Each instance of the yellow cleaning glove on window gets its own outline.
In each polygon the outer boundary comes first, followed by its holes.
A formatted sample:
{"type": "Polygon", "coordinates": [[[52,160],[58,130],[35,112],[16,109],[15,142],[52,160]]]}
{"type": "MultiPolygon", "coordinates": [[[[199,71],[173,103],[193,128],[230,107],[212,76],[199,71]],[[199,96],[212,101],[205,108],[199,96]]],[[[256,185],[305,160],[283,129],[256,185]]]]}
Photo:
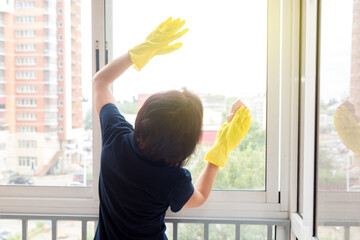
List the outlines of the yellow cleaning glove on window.
{"type": "Polygon", "coordinates": [[[345,106],[341,106],[336,109],[336,112],[334,116],[334,124],[337,131],[344,144],[360,158],[360,123],[357,122],[352,113],[345,106]]]}
{"type": "Polygon", "coordinates": [[[185,34],[189,29],[187,28],[179,32],[178,32],[182,27],[185,23],[185,20],[177,19],[173,21],[171,17],[162,23],[146,38],[145,42],[132,48],[128,52],[133,63],[134,68],[139,71],[156,55],[161,55],[170,53],[178,49],[182,46],[182,43],[176,43],[169,46],[170,43],[176,40],[185,34]]]}
{"type": "Polygon", "coordinates": [[[251,122],[251,116],[249,113],[249,109],[242,106],[237,111],[233,119],[228,123],[223,124],[217,133],[215,143],[214,145],[206,155],[204,159],[210,163],[216,165],[220,168],[224,168],[227,160],[228,154],[237,147],[240,142],[246,135],[250,126],[251,122]]]}

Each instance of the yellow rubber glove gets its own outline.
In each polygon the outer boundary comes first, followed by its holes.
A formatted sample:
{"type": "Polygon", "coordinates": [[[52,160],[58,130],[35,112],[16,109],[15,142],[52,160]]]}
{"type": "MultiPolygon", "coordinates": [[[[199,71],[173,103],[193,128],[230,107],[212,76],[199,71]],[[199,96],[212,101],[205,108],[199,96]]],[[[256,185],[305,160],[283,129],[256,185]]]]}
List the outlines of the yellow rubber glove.
{"type": "Polygon", "coordinates": [[[216,165],[220,168],[224,168],[227,160],[228,154],[237,147],[240,142],[246,135],[250,126],[251,122],[251,116],[249,113],[249,109],[242,106],[236,112],[234,117],[230,122],[223,124],[217,133],[215,143],[214,145],[206,155],[204,159],[210,163],[216,165]]]}
{"type": "Polygon", "coordinates": [[[168,44],[174,41],[184,35],[189,29],[187,28],[179,32],[180,28],[185,24],[185,20],[175,19],[177,20],[172,20],[172,17],[171,17],[162,23],[146,38],[145,42],[132,48],[128,52],[133,63],[134,68],[139,71],[156,55],[161,55],[170,53],[178,49],[182,46],[182,43],[176,43],[169,46],[168,44]]]}
{"type": "Polygon", "coordinates": [[[360,158],[360,125],[356,120],[352,113],[345,106],[341,106],[336,109],[336,112],[334,116],[334,124],[337,131],[344,144],[360,158]]]}

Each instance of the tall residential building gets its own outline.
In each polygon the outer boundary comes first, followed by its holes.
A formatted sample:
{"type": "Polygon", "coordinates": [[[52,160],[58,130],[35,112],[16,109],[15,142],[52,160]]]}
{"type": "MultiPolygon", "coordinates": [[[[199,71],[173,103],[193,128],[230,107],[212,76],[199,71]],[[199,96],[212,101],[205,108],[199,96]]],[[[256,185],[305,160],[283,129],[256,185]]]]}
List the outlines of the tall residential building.
{"type": "Polygon", "coordinates": [[[82,136],[76,133],[82,126],[81,53],[81,31],[80,0],[11,0],[2,2],[0,6],[0,162],[0,171],[23,175],[43,175],[49,172],[67,172],[73,163],[77,161],[77,150],[80,141],[77,139],[82,136]]]}
{"type": "Polygon", "coordinates": [[[351,68],[351,82],[350,97],[350,101],[354,104],[356,113],[359,117],[360,115],[360,23],[359,25],[360,19],[360,0],[354,0],[353,9],[353,14],[352,37],[352,45],[351,68]]]}

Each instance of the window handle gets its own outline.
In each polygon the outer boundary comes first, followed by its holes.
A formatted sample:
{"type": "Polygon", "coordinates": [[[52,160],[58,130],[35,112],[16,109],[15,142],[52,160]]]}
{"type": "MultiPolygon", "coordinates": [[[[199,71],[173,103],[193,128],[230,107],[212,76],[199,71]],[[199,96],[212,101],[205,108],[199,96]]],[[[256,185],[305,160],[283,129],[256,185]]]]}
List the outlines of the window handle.
{"type": "Polygon", "coordinates": [[[96,63],[96,72],[98,72],[100,67],[100,63],[98,62],[100,62],[99,55],[99,42],[97,39],[95,46],[96,63]]]}

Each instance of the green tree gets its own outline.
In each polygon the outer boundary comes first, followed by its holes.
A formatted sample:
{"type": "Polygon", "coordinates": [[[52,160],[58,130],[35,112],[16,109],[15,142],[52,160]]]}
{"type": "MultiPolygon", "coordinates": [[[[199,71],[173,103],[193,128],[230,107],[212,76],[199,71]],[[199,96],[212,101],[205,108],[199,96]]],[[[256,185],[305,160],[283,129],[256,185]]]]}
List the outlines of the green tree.
{"type": "Polygon", "coordinates": [[[89,109],[86,113],[84,122],[84,126],[85,130],[92,130],[92,109],[89,109]]]}

